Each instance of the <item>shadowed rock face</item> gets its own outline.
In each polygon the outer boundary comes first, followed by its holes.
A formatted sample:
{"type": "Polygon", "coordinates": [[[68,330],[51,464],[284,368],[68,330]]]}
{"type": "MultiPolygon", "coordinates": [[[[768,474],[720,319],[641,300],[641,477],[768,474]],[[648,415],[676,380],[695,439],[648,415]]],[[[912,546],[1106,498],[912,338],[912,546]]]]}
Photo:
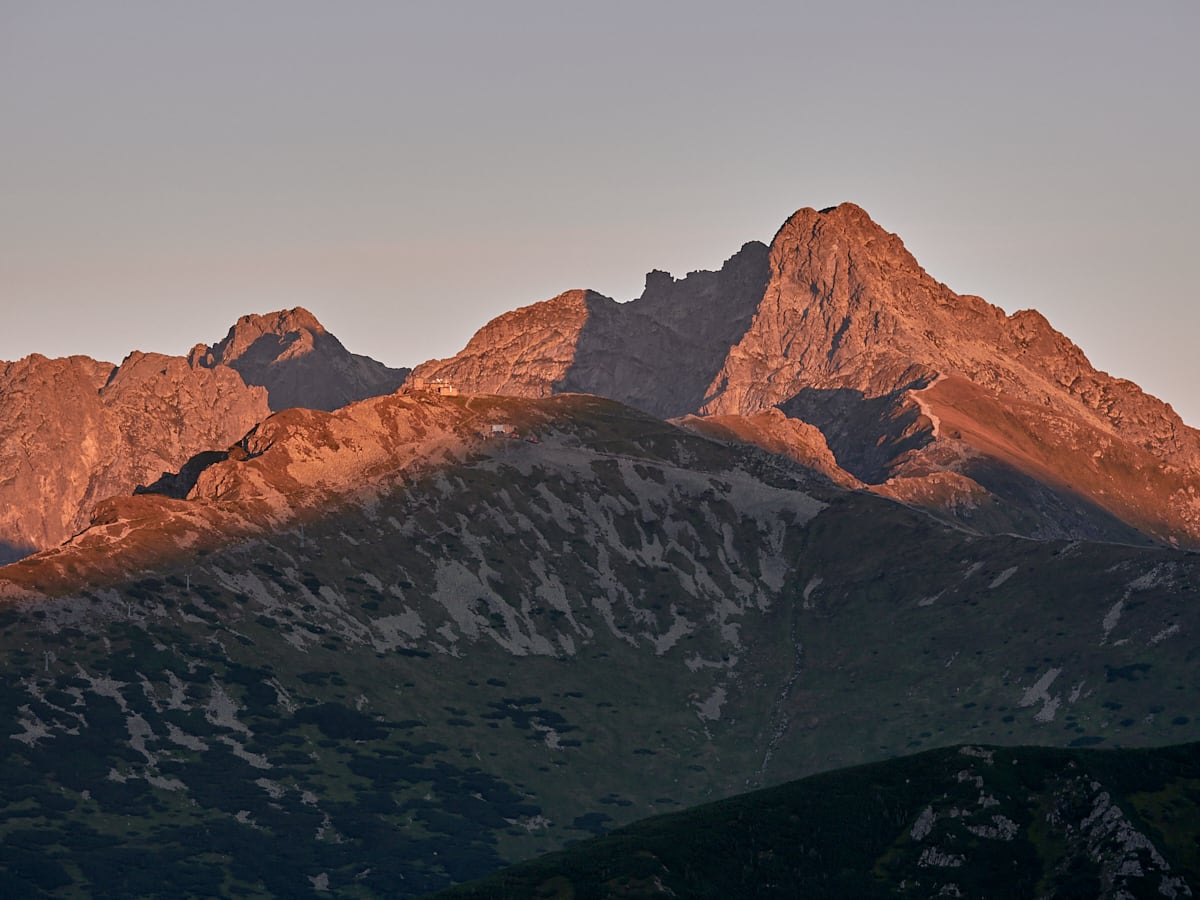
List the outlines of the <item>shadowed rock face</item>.
{"type": "Polygon", "coordinates": [[[292,407],[332,410],[354,401],[392,392],[400,386],[408,375],[409,369],[392,369],[368,357],[351,353],[305,309],[298,307],[265,315],[247,315],[239,319],[223,340],[211,346],[197,345],[188,356],[191,361],[208,369],[223,365],[237,371],[247,384],[266,387],[272,412],[292,407]]]}
{"type": "Polygon", "coordinates": [[[719,272],[698,271],[678,280],[661,271],[649,272],[642,297],[623,305],[592,291],[569,291],[554,298],[498,317],[478,332],[463,351],[452,359],[431,361],[417,367],[413,374],[430,379],[444,377],[466,392],[531,397],[568,392],[592,393],[615,399],[664,418],[684,415],[699,408],[729,349],[749,325],[768,279],[767,246],[753,241],[728,260],[719,272]]]}
{"type": "MultiPolygon", "coordinates": [[[[1170,408],[1132,383],[1093,369],[1081,350],[1032,310],[1009,314],[977,297],[956,294],[924,271],[896,236],[885,231],[853,203],[818,211],[802,208],[785,223],[770,244],[748,243],[717,272],[696,272],[681,280],[652,271],[642,298],[622,305],[590,292],[575,291],[500,317],[482,328],[458,357],[423,364],[417,374],[448,378],[464,390],[530,396],[569,391],[606,395],[660,416],[722,416],[729,434],[766,434],[753,424],[730,428],[729,416],[751,417],[774,408],[818,428],[846,476],[890,497],[916,503],[978,530],[1119,540],[1160,540],[1200,546],[1200,498],[1190,489],[1200,477],[1200,433],[1186,426],[1170,408]]],[[[811,442],[795,433],[797,455],[811,442]]],[[[783,432],[773,429],[768,443],[776,449],[783,432]]]]}

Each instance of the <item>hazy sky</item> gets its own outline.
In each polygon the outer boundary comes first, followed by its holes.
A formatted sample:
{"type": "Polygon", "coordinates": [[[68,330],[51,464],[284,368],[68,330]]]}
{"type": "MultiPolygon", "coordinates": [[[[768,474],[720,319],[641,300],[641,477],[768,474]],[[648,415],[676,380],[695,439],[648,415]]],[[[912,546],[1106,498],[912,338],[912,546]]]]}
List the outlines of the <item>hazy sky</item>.
{"type": "Polygon", "coordinates": [[[794,209],[854,201],[902,239],[930,274],[962,293],[976,293],[1008,310],[1036,307],[1108,372],[1135,380],[1200,426],[1196,237],[1200,235],[1200,3],[916,2],[829,3],[557,2],[23,2],[0,2],[0,359],[82,353],[116,362],[131,348],[175,353],[221,338],[238,315],[303,304],[350,348],[397,366],[453,354],[489,317],[574,287],[590,287],[622,301],[640,294],[646,271],[716,268],[748,239],[768,240],[794,209]]]}

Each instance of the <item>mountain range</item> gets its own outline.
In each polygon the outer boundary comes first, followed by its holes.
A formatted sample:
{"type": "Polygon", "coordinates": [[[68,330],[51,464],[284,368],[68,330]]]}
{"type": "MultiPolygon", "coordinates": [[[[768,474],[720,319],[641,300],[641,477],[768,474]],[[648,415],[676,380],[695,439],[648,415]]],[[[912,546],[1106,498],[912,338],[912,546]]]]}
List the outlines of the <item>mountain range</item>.
{"type": "Polygon", "coordinates": [[[53,360],[34,354],[16,362],[0,363],[0,564],[56,546],[86,527],[95,504],[108,497],[128,493],[182,467],[194,454],[231,445],[271,412],[294,406],[330,410],[362,398],[395,390],[408,374],[347,351],[309,312],[299,308],[266,316],[244,315],[215,346],[197,345],[186,358],[134,351],[118,366],[79,356],[53,360]]]}
{"type": "Polygon", "coordinates": [[[776,412],[817,429],[796,429],[788,441],[802,457],[834,457],[844,481],[925,508],[981,533],[1200,545],[1200,433],[1184,424],[1170,407],[1125,381],[1093,369],[1081,350],[1032,310],[1007,314],[977,297],[957,295],[924,272],[896,236],[885,232],[853,203],[831,209],[797,211],[769,244],[748,243],[716,272],[694,272],[681,279],[651,271],[642,297],[623,305],[588,291],[572,291],[498,317],[482,328],[458,356],[419,365],[415,376],[448,379],[465,391],[536,397],[569,390],[604,395],[662,417],[724,417],[724,428],[783,450],[776,412]]]}
{"type": "MultiPolygon", "coordinates": [[[[856,206],[796,212],[770,245],[748,243],[717,272],[649,276],[643,297],[624,305],[578,290],[489,322],[456,357],[397,371],[349,353],[304,310],[241,318],[225,340],[180,358],[133,354],[120,365],[29,357],[3,369],[4,478],[12,551],[45,547],[0,569],[0,712],[10,731],[0,743],[0,887],[26,897],[72,888],[98,896],[235,894],[419,896],[644,817],[820,773],[943,747],[1037,745],[1063,748],[1158,747],[1200,740],[1195,635],[1200,572],[1194,527],[1197,433],[1134,386],[1098,372],[1036,313],[1007,314],[936,283],[856,206]]],[[[1183,897],[1196,868],[1183,843],[1193,813],[1142,799],[1120,807],[1183,897]]],[[[889,841],[914,830],[936,794],[914,791],[888,815],[889,841]]],[[[890,870],[860,855],[851,866],[881,891],[912,875],[905,843],[890,870]]],[[[1049,885],[1073,885],[1073,852],[1052,849],[1028,862],[1049,885]]],[[[879,802],[908,765],[874,770],[855,803],[879,802]]],[[[1000,795],[1013,822],[1033,817],[1026,794],[1000,795]]],[[[1122,861],[1107,843],[1080,878],[1122,861]]],[[[983,766],[952,749],[936,765],[983,766]]],[[[1132,793],[1167,790],[1152,777],[1132,793]]]]}

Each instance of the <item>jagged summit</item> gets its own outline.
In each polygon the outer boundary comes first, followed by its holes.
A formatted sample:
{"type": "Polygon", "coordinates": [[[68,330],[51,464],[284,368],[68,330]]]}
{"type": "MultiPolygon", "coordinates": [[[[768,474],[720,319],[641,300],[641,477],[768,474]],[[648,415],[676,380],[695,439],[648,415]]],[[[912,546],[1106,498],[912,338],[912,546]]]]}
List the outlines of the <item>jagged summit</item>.
{"type": "Polygon", "coordinates": [[[957,294],[925,271],[896,235],[879,226],[859,205],[845,203],[824,209],[800,208],[781,226],[770,243],[748,242],[716,272],[694,272],[679,280],[657,269],[649,272],[642,297],[624,304],[577,291],[493,320],[454,358],[423,364],[417,374],[449,378],[466,391],[532,396],[568,391],[605,395],[662,416],[752,416],[774,409],[817,427],[846,474],[889,496],[927,506],[973,527],[1047,537],[1177,540],[1200,546],[1200,502],[1189,488],[1200,475],[1200,433],[1188,428],[1168,405],[1093,367],[1082,351],[1035,310],[1007,313],[977,296],[957,294]]]}
{"type": "MultiPolygon", "coordinates": [[[[193,349],[192,354],[197,356],[211,354],[215,361],[229,364],[242,357],[263,337],[272,336],[282,339],[301,340],[311,336],[327,334],[326,330],[312,313],[302,307],[295,307],[289,310],[282,310],[263,315],[250,314],[240,317],[223,340],[209,348],[202,344],[193,349]]],[[[311,350],[311,339],[306,344],[311,350]]]]}
{"type": "Polygon", "coordinates": [[[681,416],[698,409],[730,346],[748,328],[769,277],[767,246],[757,241],[746,244],[717,271],[696,271],[678,279],[658,270],[648,273],[643,296],[623,304],[591,291],[572,291],[493,319],[471,339],[464,351],[452,359],[429,361],[413,370],[418,377],[447,378],[469,392],[538,397],[554,392],[592,393],[620,400],[660,417],[681,416]]]}
{"type": "Polygon", "coordinates": [[[261,315],[253,314],[240,317],[223,340],[211,346],[197,344],[188,355],[193,364],[209,368],[222,365],[235,369],[248,384],[266,387],[271,408],[275,411],[291,407],[333,410],[350,402],[394,391],[407,377],[408,369],[392,369],[367,357],[351,353],[307,309],[296,307],[261,315]]]}

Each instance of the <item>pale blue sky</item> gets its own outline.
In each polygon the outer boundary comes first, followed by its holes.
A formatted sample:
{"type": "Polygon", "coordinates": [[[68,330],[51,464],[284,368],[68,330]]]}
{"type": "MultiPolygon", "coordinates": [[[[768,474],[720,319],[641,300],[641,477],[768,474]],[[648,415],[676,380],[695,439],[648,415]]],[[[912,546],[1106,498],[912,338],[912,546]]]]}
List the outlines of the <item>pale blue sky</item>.
{"type": "Polygon", "coordinates": [[[1085,350],[1097,366],[1142,384],[1200,426],[1198,325],[1192,246],[1200,232],[1200,3],[1129,4],[917,2],[805,3],[597,3],[35,2],[0,2],[0,359],[81,353],[116,361],[131,348],[183,354],[195,341],[215,342],[240,314],[304,304],[352,349],[399,366],[453,353],[492,315],[580,286],[624,300],[639,295],[646,270],[714,268],[748,239],[767,240],[794,209],[854,201],[901,238],[933,277],[1006,308],[1036,307],[1085,350]]]}

